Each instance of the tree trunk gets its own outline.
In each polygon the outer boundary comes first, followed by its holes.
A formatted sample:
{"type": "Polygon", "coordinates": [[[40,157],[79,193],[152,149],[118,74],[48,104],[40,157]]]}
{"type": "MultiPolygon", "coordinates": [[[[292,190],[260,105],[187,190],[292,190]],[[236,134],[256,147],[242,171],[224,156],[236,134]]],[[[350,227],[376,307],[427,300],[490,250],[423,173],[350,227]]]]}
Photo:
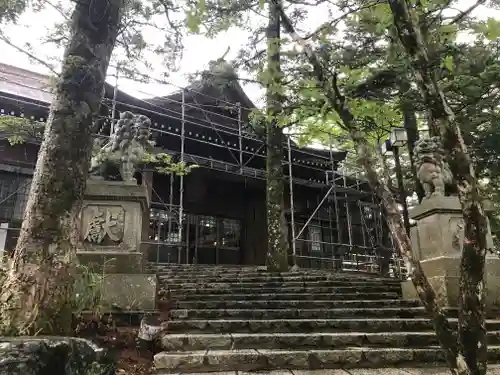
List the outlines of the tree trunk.
{"type": "Polygon", "coordinates": [[[107,69],[118,33],[124,4],[122,0],[93,1],[82,0],[77,2],[72,17],[72,35],[63,57],[62,71],[57,84],[37,162],[20,235],[2,297],[2,327],[11,334],[30,334],[41,332],[66,335],[71,333],[71,305],[75,272],[76,246],[79,240],[78,218],[85,189],[93,141],[93,125],[99,111],[107,69]]]}
{"type": "Polygon", "coordinates": [[[284,137],[282,128],[278,124],[277,116],[282,112],[282,96],[280,92],[282,77],[280,62],[280,18],[278,10],[274,2],[269,2],[269,21],[267,31],[268,75],[267,88],[267,161],[266,165],[267,173],[267,209],[268,245],[266,263],[269,270],[282,272],[288,270],[288,240],[286,219],[284,209],[284,176],[282,163],[284,156],[284,150],[283,145],[284,137]]]}
{"type": "Polygon", "coordinates": [[[415,145],[419,138],[418,126],[415,111],[411,102],[405,99],[405,94],[409,88],[409,83],[405,80],[400,87],[400,96],[402,101],[401,106],[404,118],[404,127],[406,130],[408,139],[408,143],[407,143],[412,174],[414,179],[415,189],[419,202],[421,202],[425,195],[424,189],[418,178],[415,164],[413,158],[415,145]]]}
{"type": "Polygon", "coordinates": [[[486,373],[487,361],[487,349],[485,319],[485,283],[484,274],[488,229],[487,218],[482,205],[480,192],[472,161],[465,144],[460,129],[440,87],[430,64],[428,53],[419,28],[415,24],[405,0],[390,0],[389,2],[400,39],[411,61],[415,78],[429,112],[429,122],[431,134],[440,136],[457,187],[464,218],[464,236],[460,270],[459,331],[460,354],[464,357],[472,375],[482,375],[486,373]]]}
{"type": "Polygon", "coordinates": [[[345,128],[349,133],[355,145],[359,162],[364,168],[369,183],[375,194],[381,198],[387,213],[387,222],[398,251],[411,266],[410,275],[417,292],[426,309],[432,316],[434,328],[438,339],[444,351],[448,363],[453,374],[458,375],[470,374],[467,364],[458,353],[456,342],[445,313],[436,303],[436,296],[434,291],[423,271],[420,262],[413,259],[410,239],[404,228],[401,216],[395,199],[387,184],[383,182],[375,168],[377,157],[368,143],[365,135],[358,127],[354,117],[350,111],[345,98],[339,91],[337,84],[336,76],[330,78],[312,49],[296,32],[292,24],[281,6],[277,2],[285,30],[292,36],[293,40],[301,45],[306,56],[311,64],[319,86],[323,88],[325,96],[341,118],[345,128]]]}
{"type": "MultiPolygon", "coordinates": [[[[463,363],[457,357],[457,352],[456,341],[444,311],[436,304],[436,296],[434,291],[422,269],[420,262],[412,257],[411,241],[405,229],[397,203],[390,189],[379,177],[380,172],[376,171],[375,167],[377,158],[367,141],[366,137],[361,130],[350,124],[349,132],[354,143],[358,157],[358,161],[363,167],[366,173],[367,180],[377,196],[381,198],[387,215],[387,223],[390,231],[395,241],[396,247],[400,254],[411,267],[410,272],[410,276],[418,294],[427,311],[432,314],[433,323],[436,334],[445,353],[447,361],[453,374],[467,374],[467,372],[463,372],[463,363]]],[[[387,170],[384,170],[384,175],[388,175],[387,170]]]]}

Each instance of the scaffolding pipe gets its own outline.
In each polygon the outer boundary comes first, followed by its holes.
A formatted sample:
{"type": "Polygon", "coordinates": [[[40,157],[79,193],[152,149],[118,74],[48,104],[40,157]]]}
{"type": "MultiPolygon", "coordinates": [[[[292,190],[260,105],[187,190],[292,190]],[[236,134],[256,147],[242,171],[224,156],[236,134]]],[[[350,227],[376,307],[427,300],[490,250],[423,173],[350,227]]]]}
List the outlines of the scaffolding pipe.
{"type": "Polygon", "coordinates": [[[313,212],[309,218],[299,232],[296,237],[297,238],[299,238],[304,231],[307,226],[311,222],[313,218],[319,210],[329,195],[333,189],[335,185],[332,185],[324,196],[319,204],[313,212]]]}
{"type": "Polygon", "coordinates": [[[381,202],[378,207],[377,214],[378,220],[377,224],[378,234],[378,243],[381,245],[383,245],[384,241],[383,234],[383,227],[384,223],[383,212],[383,207],[381,202]]]}
{"type": "Polygon", "coordinates": [[[290,207],[291,224],[292,244],[292,252],[294,265],[296,265],[296,247],[295,226],[294,203],[293,187],[292,164],[291,141],[290,136],[287,137],[288,154],[288,158],[289,180],[289,185],[290,207]]]}
{"type": "Polygon", "coordinates": [[[169,239],[167,240],[171,241],[172,239],[172,225],[173,209],[173,205],[174,185],[174,174],[170,172],[169,177],[169,204],[168,225],[168,233],[169,239]]]}
{"type": "MultiPolygon", "coordinates": [[[[178,239],[179,243],[178,254],[178,263],[181,263],[182,242],[183,228],[183,204],[184,182],[184,177],[182,173],[180,175],[179,202],[179,216],[178,239]]],[[[181,120],[181,136],[180,159],[180,163],[182,167],[184,161],[185,121],[185,91],[183,88],[181,95],[182,99],[181,120]]],[[[188,262],[188,258],[186,255],[186,263],[188,262]]]]}
{"type": "MultiPolygon", "coordinates": [[[[229,152],[233,159],[238,163],[238,160],[231,150],[234,149],[234,148],[230,147],[230,143],[223,139],[215,125],[210,119],[207,114],[207,112],[197,101],[195,96],[193,96],[193,102],[199,107],[196,109],[200,109],[207,122],[211,124],[211,129],[214,130],[221,142],[226,148],[229,152]]],[[[185,123],[185,109],[184,111],[185,103],[183,99],[182,104],[181,121],[185,123]]],[[[233,130],[232,135],[236,135],[233,130]]],[[[235,148],[236,144],[233,143],[235,148]]],[[[183,92],[184,94],[184,89],[183,92]]]]}
{"type": "MultiPolygon", "coordinates": [[[[329,237],[330,243],[333,243],[334,242],[333,237],[333,233],[332,214],[332,209],[331,205],[328,205],[328,212],[329,232],[329,237]]],[[[335,253],[335,249],[333,245],[331,245],[331,250],[332,260],[335,260],[336,255],[335,253]]]]}
{"type": "Polygon", "coordinates": [[[113,93],[112,108],[111,120],[110,129],[110,134],[111,136],[114,132],[115,122],[116,110],[116,106],[118,91],[118,86],[119,68],[119,64],[117,64],[116,69],[115,80],[115,84],[113,93]]]}
{"type": "MultiPolygon", "coordinates": [[[[352,224],[351,219],[349,206],[349,202],[347,199],[347,191],[345,191],[345,196],[346,202],[345,202],[348,231],[349,245],[352,246],[352,224]]],[[[346,176],[343,176],[344,187],[346,190],[347,186],[346,176]]]]}
{"type": "Polygon", "coordinates": [[[335,182],[333,184],[334,188],[333,190],[334,202],[335,218],[336,222],[337,236],[337,240],[338,242],[342,242],[342,231],[340,227],[340,217],[338,203],[337,191],[336,187],[335,182]]]}
{"type": "MultiPolygon", "coordinates": [[[[333,157],[333,142],[332,135],[330,132],[329,136],[330,148],[330,164],[332,175],[332,184],[334,187],[333,193],[334,197],[334,205],[335,215],[337,234],[337,241],[339,242],[343,242],[341,241],[342,235],[341,237],[340,220],[338,208],[338,200],[337,196],[336,183],[335,174],[336,174],[333,157]]],[[[334,251],[335,258],[337,256],[336,251],[334,251]]],[[[332,241],[333,243],[333,239],[332,237],[332,241]]]]}
{"type": "Polygon", "coordinates": [[[237,105],[238,111],[238,130],[239,150],[239,157],[240,173],[243,174],[243,154],[242,133],[242,120],[241,105],[238,101],[237,105]]]}
{"type": "Polygon", "coordinates": [[[159,257],[160,258],[159,254],[160,250],[160,236],[161,226],[159,214],[158,217],[156,219],[157,228],[157,232],[154,239],[156,239],[157,243],[156,260],[157,265],[160,261],[159,257]]]}
{"type": "Polygon", "coordinates": [[[374,195],[372,195],[371,198],[371,211],[373,215],[374,233],[375,241],[375,245],[377,246],[379,245],[378,226],[379,221],[378,218],[378,208],[376,211],[375,207],[376,207],[374,195]]]}
{"type": "Polygon", "coordinates": [[[361,201],[358,201],[359,210],[361,223],[361,228],[363,243],[364,246],[366,246],[366,236],[369,236],[368,228],[366,224],[364,208],[361,201]],[[366,234],[365,232],[366,229],[366,234]]]}

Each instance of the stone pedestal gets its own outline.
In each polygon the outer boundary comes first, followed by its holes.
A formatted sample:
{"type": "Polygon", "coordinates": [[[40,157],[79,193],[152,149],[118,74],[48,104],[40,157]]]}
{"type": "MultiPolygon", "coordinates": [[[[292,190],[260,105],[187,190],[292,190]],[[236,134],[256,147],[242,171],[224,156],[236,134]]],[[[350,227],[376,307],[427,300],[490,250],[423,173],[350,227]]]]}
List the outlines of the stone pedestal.
{"type": "MultiPolygon", "coordinates": [[[[458,307],[460,262],[464,235],[464,222],[460,203],[457,197],[432,197],[414,208],[411,212],[411,218],[417,221],[417,225],[412,228],[411,237],[414,257],[421,262],[423,269],[437,295],[438,303],[443,307],[454,308],[458,307]]],[[[500,259],[496,256],[491,255],[486,258],[486,274],[487,292],[486,303],[488,310],[495,310],[500,308],[500,259]]],[[[404,298],[415,298],[417,294],[410,280],[402,284],[404,298]]],[[[489,231],[488,239],[489,247],[493,248],[493,240],[489,231]]],[[[490,205],[485,202],[487,212],[490,205]]]]}
{"type": "Polygon", "coordinates": [[[156,275],[145,273],[145,256],[141,251],[141,243],[143,231],[148,223],[149,211],[149,197],[146,187],[120,182],[97,180],[90,179],[87,183],[85,198],[82,208],[81,217],[82,246],[77,253],[80,263],[89,266],[94,272],[103,273],[102,302],[105,308],[117,307],[124,310],[150,310],[155,309],[156,275]]]}

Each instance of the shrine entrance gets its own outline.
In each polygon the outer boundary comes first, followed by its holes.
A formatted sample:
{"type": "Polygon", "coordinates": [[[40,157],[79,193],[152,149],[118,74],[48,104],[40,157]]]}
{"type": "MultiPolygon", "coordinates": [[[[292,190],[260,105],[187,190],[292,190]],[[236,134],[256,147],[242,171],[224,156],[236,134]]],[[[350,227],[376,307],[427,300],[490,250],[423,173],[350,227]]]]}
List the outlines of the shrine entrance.
{"type": "Polygon", "coordinates": [[[148,247],[148,261],[154,263],[205,264],[241,264],[241,221],[235,219],[205,215],[185,214],[183,220],[182,231],[179,231],[178,214],[170,214],[166,210],[151,208],[148,239],[142,243],[148,247]]]}

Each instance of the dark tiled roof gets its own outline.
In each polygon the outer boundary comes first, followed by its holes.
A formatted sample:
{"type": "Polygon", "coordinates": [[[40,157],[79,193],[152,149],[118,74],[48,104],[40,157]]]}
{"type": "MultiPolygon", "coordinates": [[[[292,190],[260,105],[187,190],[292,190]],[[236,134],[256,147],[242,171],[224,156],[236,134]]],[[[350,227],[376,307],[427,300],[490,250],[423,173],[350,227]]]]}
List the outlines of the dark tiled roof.
{"type": "MultiPolygon", "coordinates": [[[[49,76],[5,64],[0,63],[0,92],[50,104],[53,96],[51,92],[51,80],[49,76]]],[[[242,119],[245,122],[251,109],[256,108],[236,79],[229,87],[221,89],[199,79],[186,88],[186,102],[202,104],[212,101],[223,107],[231,103],[240,103],[244,109],[242,119]],[[220,102],[215,98],[221,97],[220,102]]],[[[119,90],[118,101],[147,109],[152,109],[156,111],[161,107],[166,109],[180,106],[181,96],[181,91],[165,96],[147,99],[146,103],[119,90]]],[[[209,115],[205,112],[191,108],[193,115],[201,116],[216,123],[231,127],[237,126],[237,122],[227,119],[225,120],[218,116],[209,115]]],[[[307,147],[302,148],[312,153],[304,159],[310,160],[315,159],[315,154],[322,163],[329,156],[330,152],[307,147]]],[[[334,160],[344,160],[347,152],[334,152],[334,160]]],[[[106,97],[111,98],[113,94],[113,87],[106,82],[106,97]]],[[[180,108],[176,109],[180,114],[180,108]]],[[[293,141],[293,145],[297,147],[293,141]]]]}
{"type": "Polygon", "coordinates": [[[49,104],[52,100],[53,95],[50,91],[51,83],[49,76],[30,71],[5,64],[0,63],[0,92],[1,92],[26,98],[49,104]]]}

